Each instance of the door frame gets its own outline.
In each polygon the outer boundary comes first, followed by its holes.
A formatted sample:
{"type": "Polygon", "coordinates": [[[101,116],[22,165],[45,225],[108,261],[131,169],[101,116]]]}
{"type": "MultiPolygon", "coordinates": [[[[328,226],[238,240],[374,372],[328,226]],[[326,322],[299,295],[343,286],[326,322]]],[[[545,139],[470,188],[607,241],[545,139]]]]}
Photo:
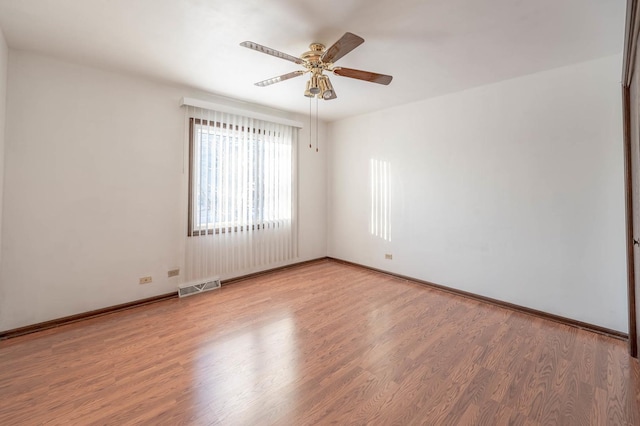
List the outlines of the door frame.
{"type": "Polygon", "coordinates": [[[638,41],[640,20],[638,6],[638,0],[627,0],[625,39],[622,76],[623,135],[624,153],[625,210],[626,234],[627,269],[628,303],[629,331],[629,351],[631,356],[638,358],[638,345],[636,301],[635,262],[634,242],[633,207],[633,187],[634,183],[632,177],[632,158],[631,151],[632,143],[640,143],[640,140],[632,141],[631,127],[632,123],[631,110],[631,103],[638,99],[632,99],[631,84],[635,75],[635,64],[638,51],[638,41]]]}

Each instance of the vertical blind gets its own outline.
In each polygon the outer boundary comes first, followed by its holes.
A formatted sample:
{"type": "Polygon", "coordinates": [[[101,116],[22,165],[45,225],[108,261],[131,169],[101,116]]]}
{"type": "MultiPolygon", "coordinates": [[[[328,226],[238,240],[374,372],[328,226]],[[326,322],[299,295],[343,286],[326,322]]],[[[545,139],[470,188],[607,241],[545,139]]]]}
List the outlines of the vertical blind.
{"type": "Polygon", "coordinates": [[[290,126],[228,113],[186,106],[185,127],[187,131],[189,159],[189,191],[185,272],[188,282],[215,276],[232,276],[235,272],[250,271],[261,266],[280,263],[297,257],[296,206],[296,144],[297,130],[290,126]]]}

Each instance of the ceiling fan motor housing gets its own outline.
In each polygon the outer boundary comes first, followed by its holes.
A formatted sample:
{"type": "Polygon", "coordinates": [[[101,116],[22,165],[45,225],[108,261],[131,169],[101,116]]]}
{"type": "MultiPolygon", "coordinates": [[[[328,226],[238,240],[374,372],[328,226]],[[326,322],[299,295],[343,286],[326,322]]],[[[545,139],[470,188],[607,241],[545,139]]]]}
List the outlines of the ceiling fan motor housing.
{"type": "Polygon", "coordinates": [[[323,62],[321,58],[325,50],[325,45],[318,43],[313,43],[309,46],[310,50],[301,54],[301,58],[304,62],[304,66],[311,71],[315,73],[321,73],[323,69],[328,69],[331,64],[323,62]]]}

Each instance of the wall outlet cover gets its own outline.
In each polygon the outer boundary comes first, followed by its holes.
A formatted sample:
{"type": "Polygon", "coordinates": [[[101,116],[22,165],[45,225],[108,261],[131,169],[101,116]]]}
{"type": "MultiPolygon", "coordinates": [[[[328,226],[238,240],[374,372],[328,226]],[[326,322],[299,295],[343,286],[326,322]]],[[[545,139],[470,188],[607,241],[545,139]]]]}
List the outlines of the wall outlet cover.
{"type": "Polygon", "coordinates": [[[139,280],[139,284],[147,284],[152,282],[152,278],[151,276],[147,276],[145,277],[141,277],[139,280]]]}

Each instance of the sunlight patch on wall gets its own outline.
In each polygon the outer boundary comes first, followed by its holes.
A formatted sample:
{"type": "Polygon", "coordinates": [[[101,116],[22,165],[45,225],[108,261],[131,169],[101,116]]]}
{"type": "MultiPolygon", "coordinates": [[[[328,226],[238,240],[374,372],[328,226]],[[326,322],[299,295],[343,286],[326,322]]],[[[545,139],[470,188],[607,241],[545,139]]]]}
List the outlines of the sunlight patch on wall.
{"type": "Polygon", "coordinates": [[[390,205],[389,199],[390,195],[390,179],[391,167],[389,162],[375,159],[370,159],[371,204],[370,215],[370,234],[391,242],[390,205]]]}

